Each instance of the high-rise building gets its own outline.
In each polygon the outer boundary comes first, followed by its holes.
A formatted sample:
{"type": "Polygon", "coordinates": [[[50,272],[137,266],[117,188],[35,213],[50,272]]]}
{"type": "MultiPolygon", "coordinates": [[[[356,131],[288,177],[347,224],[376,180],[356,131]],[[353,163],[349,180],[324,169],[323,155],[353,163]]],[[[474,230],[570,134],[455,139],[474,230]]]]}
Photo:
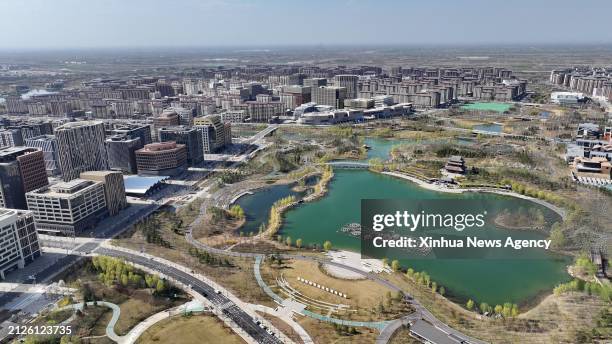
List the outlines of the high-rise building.
{"type": "Polygon", "coordinates": [[[142,145],[144,145],[152,143],[151,127],[150,125],[132,124],[119,124],[109,131],[111,135],[126,135],[134,138],[139,137],[142,145]]]}
{"type": "Polygon", "coordinates": [[[245,110],[229,110],[220,114],[221,118],[224,123],[240,123],[244,122],[247,116],[247,115],[245,110]]]}
{"type": "Polygon", "coordinates": [[[67,182],[62,182],[52,186],[48,186],[26,193],[28,209],[33,212],[37,230],[44,233],[72,236],[94,227],[97,222],[106,212],[106,203],[105,192],[103,183],[80,179],[74,179],[67,182]]]}
{"type": "Polygon", "coordinates": [[[60,173],[57,143],[55,136],[51,135],[40,135],[25,140],[25,146],[39,149],[43,152],[45,167],[48,175],[57,175],[60,173]]]}
{"type": "Polygon", "coordinates": [[[22,268],[29,263],[41,255],[41,252],[32,212],[28,211],[2,208],[0,208],[0,278],[4,279],[6,271],[16,268],[22,268]]]}
{"type": "Polygon", "coordinates": [[[186,146],[187,151],[187,161],[190,166],[196,165],[204,160],[204,157],[202,135],[198,129],[185,126],[173,126],[175,127],[159,128],[159,138],[161,142],[168,142],[172,141],[186,146]]]}
{"type": "Polygon", "coordinates": [[[127,202],[124,182],[122,173],[117,171],[90,171],[81,173],[80,178],[85,180],[89,180],[103,183],[105,196],[105,200],[108,212],[111,216],[116,214],[126,207],[127,207],[127,202]]]}
{"type": "Polygon", "coordinates": [[[106,140],[106,145],[108,157],[109,168],[113,170],[118,170],[129,174],[133,174],[137,173],[136,157],[135,152],[144,146],[139,137],[133,137],[124,134],[122,135],[118,134],[110,137],[106,140]]]}
{"type": "Polygon", "coordinates": [[[210,130],[203,127],[210,126],[213,128],[214,141],[214,146],[210,152],[206,152],[207,148],[208,147],[204,147],[204,152],[209,153],[220,149],[224,147],[227,141],[225,136],[229,135],[231,141],[231,127],[226,128],[224,124],[221,120],[221,115],[207,115],[209,116],[199,117],[194,119],[194,125],[200,132],[202,136],[202,141],[203,145],[206,145],[204,135],[210,135],[210,130]]]}
{"type": "Polygon", "coordinates": [[[358,82],[359,78],[358,75],[335,75],[333,81],[334,79],[334,85],[338,87],[342,87],[346,88],[346,98],[352,99],[357,98],[358,88],[358,82]]]}
{"type": "Polygon", "coordinates": [[[311,93],[311,98],[313,102],[319,105],[325,105],[332,106],[336,108],[343,108],[344,104],[344,99],[346,99],[346,88],[342,87],[332,86],[319,86],[321,87],[312,88],[311,93]]]}
{"type": "Polygon", "coordinates": [[[310,78],[308,79],[304,79],[303,86],[305,87],[309,87],[312,89],[317,88],[323,86],[327,86],[327,79],[323,78],[310,78]]]}
{"type": "Polygon", "coordinates": [[[177,175],[185,171],[187,166],[187,150],[185,145],[172,142],[161,142],[147,145],[136,151],[136,158],[138,174],[149,175],[153,175],[170,176],[177,175]]]}
{"type": "Polygon", "coordinates": [[[12,147],[19,146],[23,145],[23,138],[21,130],[17,129],[2,129],[0,132],[0,148],[7,147],[12,147]]]}
{"type": "Polygon", "coordinates": [[[155,129],[171,126],[175,126],[180,124],[180,118],[177,112],[173,110],[164,110],[160,115],[153,117],[153,123],[155,129]]]}
{"type": "Polygon", "coordinates": [[[4,207],[18,209],[27,209],[25,193],[44,186],[48,185],[48,180],[44,160],[43,152],[35,148],[17,147],[7,147],[0,150],[0,207],[4,207]]]}
{"type": "Polygon", "coordinates": [[[22,100],[21,96],[11,95],[13,96],[7,96],[6,99],[6,105],[7,113],[10,115],[20,114],[24,114],[28,112],[27,106],[23,99],[22,100]]]}
{"type": "Polygon", "coordinates": [[[215,136],[215,129],[213,125],[209,124],[205,124],[199,125],[194,126],[201,138],[203,154],[210,154],[215,152],[216,145],[215,136]]]}
{"type": "Polygon", "coordinates": [[[97,121],[82,121],[67,123],[55,129],[55,134],[58,146],[58,152],[61,172],[64,181],[68,181],[77,178],[81,172],[89,171],[104,170],[108,170],[108,163],[105,142],[105,132],[104,123],[97,121]]]}

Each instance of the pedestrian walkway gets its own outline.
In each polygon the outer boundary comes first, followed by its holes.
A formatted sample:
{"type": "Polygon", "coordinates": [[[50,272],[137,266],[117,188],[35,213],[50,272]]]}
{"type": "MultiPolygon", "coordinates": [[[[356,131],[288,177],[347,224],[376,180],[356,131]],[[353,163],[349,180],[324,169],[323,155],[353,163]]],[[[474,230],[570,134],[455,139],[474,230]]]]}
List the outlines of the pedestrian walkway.
{"type": "MultiPolygon", "coordinates": [[[[107,337],[117,343],[124,344],[131,344],[136,342],[136,341],[145,331],[158,322],[162,320],[178,314],[189,312],[202,312],[210,310],[198,301],[191,301],[182,305],[156,313],[139,323],[124,336],[120,336],[115,332],[114,328],[119,318],[121,311],[119,306],[113,303],[102,301],[97,301],[97,305],[107,307],[111,309],[113,313],[111,319],[107,325],[105,332],[107,337]]],[[[70,309],[83,311],[84,307],[84,303],[78,303],[59,308],[58,310],[70,309]]],[[[94,302],[87,302],[88,307],[94,307],[94,302]]],[[[74,318],[73,315],[69,320],[74,318]]]]}
{"type": "MultiPolygon", "coordinates": [[[[113,303],[103,301],[99,301],[95,302],[87,302],[87,306],[92,306],[96,305],[111,308],[113,312],[111,319],[107,325],[105,333],[108,338],[118,343],[123,343],[122,338],[114,332],[114,328],[119,318],[120,314],[120,310],[119,306],[113,303]]],[[[58,309],[60,310],[69,309],[79,310],[83,311],[84,303],[79,303],[75,304],[72,304],[58,309]]]]}

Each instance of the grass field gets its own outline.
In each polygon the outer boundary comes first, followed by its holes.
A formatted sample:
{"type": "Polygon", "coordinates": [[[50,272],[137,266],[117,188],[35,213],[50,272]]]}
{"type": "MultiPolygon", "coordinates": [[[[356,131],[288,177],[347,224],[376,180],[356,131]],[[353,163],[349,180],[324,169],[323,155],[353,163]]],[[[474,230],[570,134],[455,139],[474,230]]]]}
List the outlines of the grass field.
{"type": "Polygon", "coordinates": [[[358,333],[349,335],[338,333],[332,324],[306,317],[302,317],[298,319],[298,323],[307,331],[315,343],[320,344],[370,344],[375,343],[378,333],[376,330],[362,327],[356,329],[358,333]]]}
{"type": "Polygon", "coordinates": [[[196,315],[187,317],[176,317],[164,320],[156,324],[143,333],[136,343],[140,344],[153,343],[192,344],[215,344],[219,343],[228,344],[241,344],[245,343],[243,340],[217,318],[210,315],[196,315]]]}
{"type": "Polygon", "coordinates": [[[421,343],[420,341],[410,336],[410,332],[409,328],[405,327],[402,327],[396,331],[391,338],[389,342],[389,344],[417,344],[421,343]]]}
{"type": "MultiPolygon", "coordinates": [[[[137,324],[151,315],[163,310],[176,306],[189,300],[189,296],[177,290],[177,298],[172,300],[164,296],[156,295],[149,289],[140,289],[118,285],[109,286],[101,282],[96,272],[92,271],[91,262],[87,261],[80,266],[75,267],[64,276],[67,285],[79,289],[79,294],[75,299],[81,303],[85,284],[91,291],[97,300],[105,301],[117,304],[121,308],[121,313],[115,328],[117,335],[124,335],[137,324]]],[[[112,313],[109,308],[101,306],[90,306],[83,311],[84,315],[72,323],[75,327],[74,333],[79,337],[104,335],[107,325],[112,317],[112,313]]]]}

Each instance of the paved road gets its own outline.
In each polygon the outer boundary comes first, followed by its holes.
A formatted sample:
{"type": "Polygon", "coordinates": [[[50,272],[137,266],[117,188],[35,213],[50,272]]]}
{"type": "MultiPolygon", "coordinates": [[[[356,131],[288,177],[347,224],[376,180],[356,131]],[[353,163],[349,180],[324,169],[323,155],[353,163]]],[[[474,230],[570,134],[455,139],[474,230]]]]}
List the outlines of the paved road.
{"type": "Polygon", "coordinates": [[[120,258],[162,273],[167,276],[173,278],[186,285],[190,285],[193,290],[207,299],[214,305],[222,309],[223,314],[228,317],[254,339],[257,343],[270,344],[283,343],[277,338],[269,334],[263,329],[256,324],[254,318],[241,309],[228,298],[222,294],[216,293],[214,288],[197,278],[183,271],[159,261],[146,258],[135,254],[103,247],[99,247],[95,251],[97,254],[120,258]]]}

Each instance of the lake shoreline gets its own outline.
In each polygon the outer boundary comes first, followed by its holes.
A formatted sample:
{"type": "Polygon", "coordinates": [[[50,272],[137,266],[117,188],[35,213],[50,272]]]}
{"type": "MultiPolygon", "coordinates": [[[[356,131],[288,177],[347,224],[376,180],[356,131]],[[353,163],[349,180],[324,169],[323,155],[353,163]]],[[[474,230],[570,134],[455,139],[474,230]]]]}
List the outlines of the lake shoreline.
{"type": "Polygon", "coordinates": [[[449,188],[444,185],[435,185],[411,176],[396,172],[390,172],[384,171],[379,173],[386,175],[410,181],[425,189],[438,192],[449,193],[453,193],[457,194],[470,192],[483,193],[490,193],[524,199],[541,205],[551,210],[560,216],[563,220],[566,218],[566,214],[565,210],[546,201],[520,194],[512,191],[500,190],[485,188],[449,188]]]}

